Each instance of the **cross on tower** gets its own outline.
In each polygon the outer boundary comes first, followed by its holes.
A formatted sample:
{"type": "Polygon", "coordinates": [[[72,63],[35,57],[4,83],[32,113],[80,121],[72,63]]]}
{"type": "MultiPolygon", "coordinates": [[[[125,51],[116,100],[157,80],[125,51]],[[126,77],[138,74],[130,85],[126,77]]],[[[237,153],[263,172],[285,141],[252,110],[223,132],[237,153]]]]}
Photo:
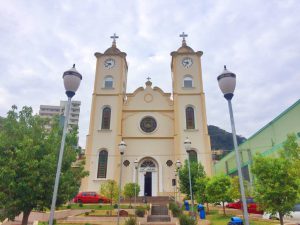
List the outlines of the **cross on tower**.
{"type": "Polygon", "coordinates": [[[183,32],[181,33],[183,34],[178,35],[183,38],[183,41],[185,41],[185,37],[189,36],[183,32]]]}
{"type": "Polygon", "coordinates": [[[146,79],[149,81],[152,79],[148,76],[146,79]]]}
{"type": "Polygon", "coordinates": [[[113,42],[116,42],[116,39],[120,37],[115,34],[117,33],[114,33],[113,36],[111,36],[109,37],[113,39],[113,42]]]}

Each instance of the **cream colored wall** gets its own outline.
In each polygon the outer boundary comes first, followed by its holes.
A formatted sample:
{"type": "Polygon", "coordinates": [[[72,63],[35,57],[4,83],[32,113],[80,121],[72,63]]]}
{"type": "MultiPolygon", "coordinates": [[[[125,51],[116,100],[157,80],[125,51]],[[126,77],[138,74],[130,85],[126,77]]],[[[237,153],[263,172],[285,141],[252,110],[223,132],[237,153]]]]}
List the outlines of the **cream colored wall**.
{"type": "Polygon", "coordinates": [[[173,142],[173,138],[165,139],[157,138],[153,139],[141,138],[143,139],[137,138],[124,138],[127,145],[126,153],[124,155],[124,160],[128,159],[131,165],[127,167],[123,167],[124,171],[122,178],[122,185],[126,184],[128,182],[134,182],[134,161],[136,158],[139,162],[139,167],[141,162],[145,158],[151,158],[155,160],[158,164],[158,192],[172,192],[171,179],[174,178],[174,164],[170,168],[166,164],[167,160],[171,160],[174,162],[174,156],[173,151],[174,147],[173,142]]]}

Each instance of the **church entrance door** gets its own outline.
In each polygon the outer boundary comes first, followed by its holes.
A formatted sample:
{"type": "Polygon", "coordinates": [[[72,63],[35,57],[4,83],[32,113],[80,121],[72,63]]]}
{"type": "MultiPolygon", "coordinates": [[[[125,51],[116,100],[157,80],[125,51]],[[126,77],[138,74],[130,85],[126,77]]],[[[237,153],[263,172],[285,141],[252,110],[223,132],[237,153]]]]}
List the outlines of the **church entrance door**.
{"type": "Polygon", "coordinates": [[[145,186],[144,191],[144,196],[152,196],[152,173],[150,172],[146,172],[145,175],[144,188],[145,186]]]}
{"type": "Polygon", "coordinates": [[[138,184],[140,185],[140,189],[139,196],[157,196],[158,194],[158,166],[155,160],[149,157],[148,157],[141,160],[138,172],[138,184]]]}

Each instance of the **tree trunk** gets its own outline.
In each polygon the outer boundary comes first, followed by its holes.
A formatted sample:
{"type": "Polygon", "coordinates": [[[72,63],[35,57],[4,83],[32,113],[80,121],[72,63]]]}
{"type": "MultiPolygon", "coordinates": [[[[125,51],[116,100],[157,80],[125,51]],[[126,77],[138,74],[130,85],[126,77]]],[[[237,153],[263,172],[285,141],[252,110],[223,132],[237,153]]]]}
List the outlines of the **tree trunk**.
{"type": "Polygon", "coordinates": [[[225,207],[224,202],[222,202],[223,210],[223,215],[226,215],[225,211],[225,207]]]}
{"type": "Polygon", "coordinates": [[[207,208],[207,212],[209,212],[209,204],[210,203],[206,202],[207,208]]]}
{"type": "Polygon", "coordinates": [[[27,225],[29,216],[31,212],[32,209],[28,209],[30,210],[26,210],[23,212],[22,225],[27,225]]]}
{"type": "Polygon", "coordinates": [[[283,225],[284,225],[283,218],[283,217],[282,213],[279,213],[280,224],[283,225]]]}

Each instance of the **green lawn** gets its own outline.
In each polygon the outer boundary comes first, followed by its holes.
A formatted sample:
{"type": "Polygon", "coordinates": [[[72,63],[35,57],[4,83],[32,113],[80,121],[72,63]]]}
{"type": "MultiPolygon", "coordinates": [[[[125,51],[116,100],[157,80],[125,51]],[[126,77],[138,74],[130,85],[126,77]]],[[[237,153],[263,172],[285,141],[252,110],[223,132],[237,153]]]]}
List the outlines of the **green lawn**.
{"type": "MultiPolygon", "coordinates": [[[[233,215],[229,215],[223,216],[223,214],[219,214],[218,211],[210,211],[206,218],[206,219],[211,221],[211,225],[227,225],[227,224],[230,220],[233,215]]],[[[278,222],[274,221],[250,221],[250,225],[263,225],[278,224],[278,222]]]]}
{"type": "MultiPolygon", "coordinates": [[[[103,210],[110,210],[114,209],[114,205],[112,206],[109,205],[111,204],[81,204],[83,205],[77,204],[72,204],[68,206],[65,206],[67,205],[59,207],[59,210],[72,209],[86,209],[103,210]]],[[[123,209],[129,209],[129,205],[125,204],[127,205],[120,205],[120,208],[123,209]]],[[[139,206],[145,208],[145,206],[143,205],[139,206]]]]}

